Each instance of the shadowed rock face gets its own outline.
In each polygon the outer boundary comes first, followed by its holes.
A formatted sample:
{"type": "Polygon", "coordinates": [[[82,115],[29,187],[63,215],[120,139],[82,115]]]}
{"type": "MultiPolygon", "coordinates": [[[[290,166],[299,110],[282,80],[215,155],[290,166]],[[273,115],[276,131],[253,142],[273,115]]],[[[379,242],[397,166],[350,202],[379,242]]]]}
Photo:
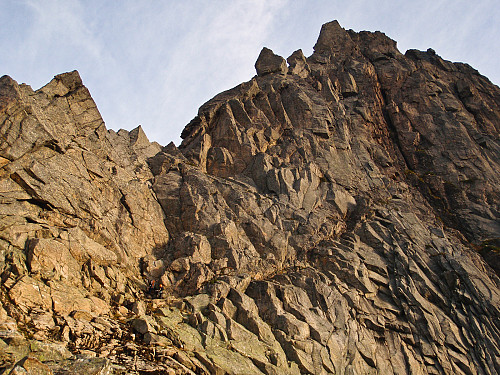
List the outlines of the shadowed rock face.
{"type": "Polygon", "coordinates": [[[468,65],[444,61],[433,50],[398,52],[396,43],[381,33],[345,31],[336,21],[323,25],[312,56],[306,58],[299,49],[286,60],[264,47],[255,65],[258,74],[252,80],[220,94],[202,106],[196,118],[183,130],[181,146],[150,144],[140,127],[130,132],[106,130],[95,105],[76,72],[62,74],[36,92],[5,76],[0,79],[0,198],[0,270],[2,278],[0,320],[0,365],[56,372],[69,367],[75,374],[92,367],[98,373],[136,371],[140,373],[281,374],[494,374],[500,372],[499,291],[500,89],[468,65]],[[163,285],[161,291],[146,287],[152,280],[163,285]],[[71,353],[86,355],[86,362],[76,362],[71,353]]]}

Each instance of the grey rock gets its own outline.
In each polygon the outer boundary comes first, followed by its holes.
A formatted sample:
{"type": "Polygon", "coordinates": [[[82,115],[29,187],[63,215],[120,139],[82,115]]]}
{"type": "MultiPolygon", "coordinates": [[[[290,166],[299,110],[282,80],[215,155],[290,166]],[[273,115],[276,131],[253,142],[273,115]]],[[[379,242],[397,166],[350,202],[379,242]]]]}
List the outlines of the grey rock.
{"type": "Polygon", "coordinates": [[[152,319],[146,316],[147,317],[137,318],[133,320],[132,319],[131,325],[134,331],[139,333],[141,334],[152,333],[156,333],[156,329],[154,328],[154,324],[152,319]]]}

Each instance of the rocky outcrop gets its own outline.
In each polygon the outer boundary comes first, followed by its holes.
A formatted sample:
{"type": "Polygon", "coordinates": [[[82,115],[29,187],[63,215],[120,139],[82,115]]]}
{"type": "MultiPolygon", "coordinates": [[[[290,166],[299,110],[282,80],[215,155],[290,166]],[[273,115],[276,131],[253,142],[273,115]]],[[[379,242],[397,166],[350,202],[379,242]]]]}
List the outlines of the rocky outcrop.
{"type": "Polygon", "coordinates": [[[60,75],[37,92],[4,76],[0,80],[1,247],[0,363],[15,374],[31,368],[50,373],[110,372],[240,374],[442,374],[494,374],[500,372],[499,321],[500,300],[498,266],[500,152],[499,145],[500,90],[466,64],[446,62],[433,51],[399,53],[396,43],[381,33],[346,31],[335,21],[323,26],[312,56],[306,58],[299,49],[286,60],[264,47],[256,63],[256,77],[207,101],[183,132],[181,146],[150,144],[140,127],[130,132],[106,130],[95,105],[76,72],[60,75]]]}

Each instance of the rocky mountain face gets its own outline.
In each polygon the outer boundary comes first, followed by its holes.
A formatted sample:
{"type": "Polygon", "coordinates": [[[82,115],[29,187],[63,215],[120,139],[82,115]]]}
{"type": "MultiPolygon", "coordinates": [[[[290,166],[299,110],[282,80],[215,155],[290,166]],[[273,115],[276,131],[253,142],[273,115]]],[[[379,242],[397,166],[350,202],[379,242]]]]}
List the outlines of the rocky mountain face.
{"type": "Polygon", "coordinates": [[[264,47],[256,63],[256,77],[211,99],[183,131],[181,146],[151,144],[140,127],[128,132],[107,130],[92,98],[76,72],[61,74],[36,92],[6,76],[0,78],[0,366],[5,374],[407,374],[500,374],[500,140],[500,89],[468,65],[445,61],[432,50],[399,52],[394,41],[381,33],[345,31],[336,21],[323,25],[312,56],[306,58],[299,49],[286,60],[264,47]]]}

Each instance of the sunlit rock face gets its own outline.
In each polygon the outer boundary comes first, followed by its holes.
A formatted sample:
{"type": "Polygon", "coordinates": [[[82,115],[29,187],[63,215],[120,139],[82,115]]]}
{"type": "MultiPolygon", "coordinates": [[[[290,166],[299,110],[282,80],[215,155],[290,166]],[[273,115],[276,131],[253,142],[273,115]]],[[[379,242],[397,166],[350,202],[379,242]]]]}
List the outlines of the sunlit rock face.
{"type": "Polygon", "coordinates": [[[221,94],[204,104],[182,133],[181,146],[151,144],[140,127],[129,132],[107,130],[92,99],[76,71],[57,76],[37,92],[5,76],[0,79],[0,272],[2,280],[0,298],[0,366],[16,370],[82,373],[93,367],[100,373],[138,373],[261,374],[494,374],[500,372],[499,333],[500,89],[468,65],[442,60],[433,50],[398,52],[395,42],[381,33],[345,31],[336,21],[323,25],[312,56],[306,58],[300,49],[285,60],[264,47],[255,64],[257,75],[251,80],[221,94]],[[86,359],[79,362],[71,355],[79,353],[86,359]]]}

